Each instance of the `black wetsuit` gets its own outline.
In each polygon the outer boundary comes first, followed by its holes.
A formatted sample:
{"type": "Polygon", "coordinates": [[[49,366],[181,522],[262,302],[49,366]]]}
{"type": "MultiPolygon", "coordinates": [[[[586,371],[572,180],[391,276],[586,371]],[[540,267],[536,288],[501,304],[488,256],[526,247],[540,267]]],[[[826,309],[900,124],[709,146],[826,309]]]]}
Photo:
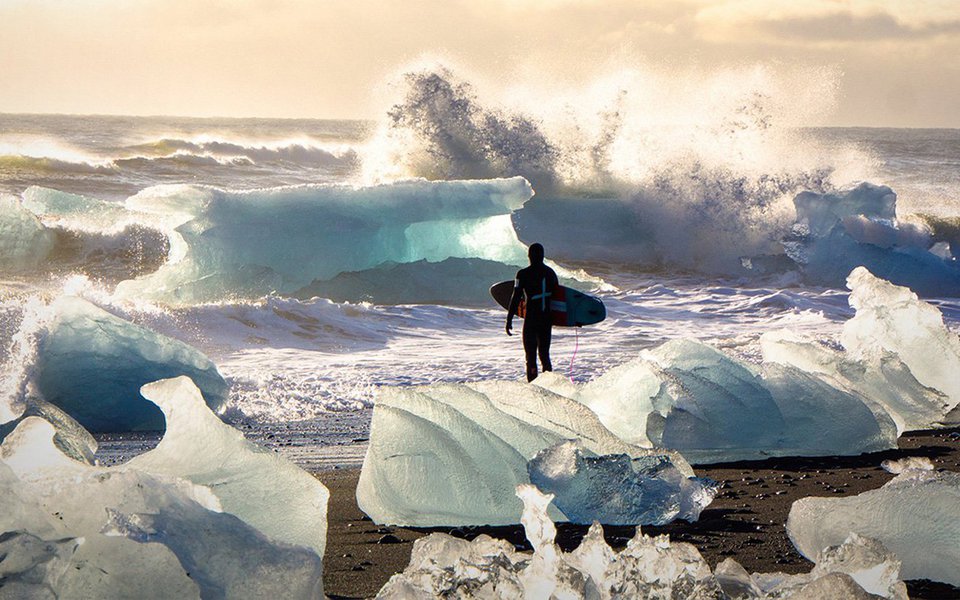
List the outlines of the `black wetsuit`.
{"type": "Polygon", "coordinates": [[[537,363],[538,354],[544,371],[553,371],[549,355],[552,329],[551,301],[559,285],[557,276],[553,270],[541,262],[522,269],[517,274],[508,314],[508,321],[516,313],[521,299],[525,299],[526,309],[522,332],[522,337],[526,361],[526,373],[528,382],[534,380],[538,375],[537,363]]]}

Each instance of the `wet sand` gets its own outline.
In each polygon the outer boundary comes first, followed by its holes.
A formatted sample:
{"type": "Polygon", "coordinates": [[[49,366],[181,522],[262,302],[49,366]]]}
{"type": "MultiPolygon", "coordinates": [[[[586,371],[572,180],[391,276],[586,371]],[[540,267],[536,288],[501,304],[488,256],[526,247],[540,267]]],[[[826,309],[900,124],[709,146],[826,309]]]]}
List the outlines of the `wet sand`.
{"type": "MultiPolygon", "coordinates": [[[[782,458],[694,467],[698,476],[708,477],[723,484],[719,494],[696,523],[675,522],[662,527],[643,527],[646,534],[668,533],[672,540],[694,543],[711,567],[731,556],[751,572],[807,572],[814,566],[795,551],[786,534],[785,524],[792,502],[807,496],[848,496],[879,487],[893,477],[879,466],[883,460],[917,456],[929,457],[937,468],[960,472],[960,429],[907,433],[899,439],[899,449],[853,457],[782,458]]],[[[366,598],[374,596],[392,574],[402,571],[408,563],[413,540],[438,530],[469,539],[483,533],[508,540],[521,549],[530,551],[520,526],[421,529],[377,526],[356,507],[355,492],[360,470],[333,469],[315,474],[331,491],[328,519],[328,539],[324,567],[325,592],[332,598],[366,598]]],[[[907,583],[911,598],[960,598],[960,588],[932,582],[914,581],[907,583]]],[[[558,524],[558,543],[566,552],[576,547],[586,532],[586,526],[558,524]]],[[[608,543],[619,551],[634,534],[634,527],[607,526],[603,528],[608,543]]]]}

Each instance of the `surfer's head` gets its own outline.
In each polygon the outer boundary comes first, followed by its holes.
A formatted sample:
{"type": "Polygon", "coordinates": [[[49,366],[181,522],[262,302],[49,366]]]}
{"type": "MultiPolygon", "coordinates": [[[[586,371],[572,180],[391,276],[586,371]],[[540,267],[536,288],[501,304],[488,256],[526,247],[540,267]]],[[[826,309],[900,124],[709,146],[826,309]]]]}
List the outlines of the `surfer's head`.
{"type": "Polygon", "coordinates": [[[531,265],[542,264],[544,260],[544,250],[543,246],[539,243],[534,243],[529,246],[528,255],[531,265]]]}

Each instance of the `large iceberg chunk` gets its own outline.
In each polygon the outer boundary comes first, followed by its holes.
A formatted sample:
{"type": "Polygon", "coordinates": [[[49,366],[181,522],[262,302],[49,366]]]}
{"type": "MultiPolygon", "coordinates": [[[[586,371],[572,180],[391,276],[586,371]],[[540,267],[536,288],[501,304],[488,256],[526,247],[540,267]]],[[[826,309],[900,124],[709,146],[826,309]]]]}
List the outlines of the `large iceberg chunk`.
{"type": "Polygon", "coordinates": [[[786,525],[789,536],[798,550],[808,558],[815,558],[821,548],[839,543],[852,533],[877,539],[902,559],[902,577],[908,579],[928,579],[960,585],[960,508],[960,474],[944,471],[934,471],[930,462],[926,460],[903,465],[895,464],[884,466],[900,474],[881,488],[845,498],[803,498],[793,504],[786,525]]]}
{"type": "Polygon", "coordinates": [[[619,554],[606,544],[600,524],[593,523],[577,550],[564,554],[555,543],[556,530],[546,513],[553,495],[541,493],[535,486],[523,485],[516,489],[524,504],[522,523],[535,554],[518,553],[511,544],[482,535],[470,542],[436,532],[415,542],[408,568],[389,579],[376,598],[390,600],[450,597],[540,599],[555,598],[605,600],[617,598],[752,599],[775,598],[886,598],[890,600],[907,600],[906,587],[899,578],[899,561],[877,542],[852,535],[839,546],[824,549],[810,574],[750,574],[731,558],[722,562],[714,574],[695,547],[686,543],[672,543],[666,535],[650,538],[637,529],[636,535],[619,554]]]}
{"type": "Polygon", "coordinates": [[[945,257],[931,251],[933,241],[927,229],[898,221],[896,215],[896,194],[888,187],[863,183],[855,188],[839,194],[804,192],[795,197],[797,220],[790,238],[784,241],[786,252],[801,268],[806,278],[812,283],[840,287],[849,272],[859,266],[865,266],[874,273],[896,284],[907,286],[923,296],[960,295],[960,266],[954,257],[945,257]]]}
{"type": "Polygon", "coordinates": [[[847,353],[787,331],[763,333],[760,340],[764,360],[773,363],[787,364],[829,382],[832,386],[856,394],[874,410],[886,412],[896,423],[898,436],[905,431],[928,428],[942,422],[950,410],[950,401],[943,393],[919,383],[910,370],[895,353],[879,350],[871,357],[857,360],[847,353]]]}
{"type": "Polygon", "coordinates": [[[34,378],[38,390],[46,400],[62,409],[87,429],[94,432],[142,430],[163,430],[164,418],[157,406],[141,397],[139,391],[142,385],[162,378],[187,375],[198,384],[210,409],[219,410],[227,399],[227,385],[214,364],[202,353],[188,345],[122,319],[80,298],[65,295],[51,305],[53,316],[46,335],[39,340],[34,378]]]}
{"type": "Polygon", "coordinates": [[[897,424],[897,433],[953,423],[951,413],[960,402],[960,385],[954,375],[960,368],[960,338],[947,329],[940,313],[934,306],[922,301],[911,291],[873,276],[866,268],[858,267],[849,276],[848,285],[852,291],[849,301],[857,314],[844,324],[840,339],[845,351],[838,351],[789,332],[769,332],[760,338],[764,361],[790,365],[824,379],[834,386],[858,395],[876,411],[885,411],[897,424]]]}
{"type": "MultiPolygon", "coordinates": [[[[29,565],[21,570],[27,583],[45,586],[60,597],[156,597],[187,598],[208,597],[253,598],[269,597],[322,598],[322,555],[325,545],[327,492],[320,482],[281,458],[257,449],[209,412],[197,388],[185,377],[147,385],[144,394],[160,403],[168,415],[168,437],[157,448],[118,468],[91,467],[67,457],[54,445],[54,427],[37,417],[25,418],[0,446],[0,494],[5,506],[0,529],[29,534],[16,542],[25,557],[36,540],[61,540],[54,554],[70,564],[61,577],[29,565]]],[[[54,560],[40,556],[35,563],[54,560]]]]}
{"type": "MultiPolygon", "coordinates": [[[[488,382],[469,385],[439,384],[410,388],[390,388],[380,390],[371,424],[370,441],[357,489],[358,506],[376,522],[419,526],[518,523],[522,506],[512,492],[517,485],[529,482],[528,472],[573,477],[572,471],[563,475],[560,462],[544,458],[529,468],[527,463],[541,451],[572,439],[603,464],[621,459],[604,455],[624,455],[629,459],[650,459],[660,470],[643,472],[660,487],[666,480],[685,507],[689,504],[690,518],[712,499],[712,494],[702,494],[703,485],[689,481],[693,474],[688,464],[677,453],[666,450],[649,450],[626,444],[606,429],[586,406],[538,387],[516,382],[488,382]]],[[[644,499],[650,503],[631,515],[645,514],[656,523],[674,517],[680,512],[676,502],[657,505],[667,493],[659,488],[644,499]]],[[[581,521],[589,517],[579,511],[567,516],[558,511],[553,516],[581,521]]],[[[602,469],[585,470],[586,477],[601,477],[602,469]]],[[[575,485],[571,490],[582,493],[585,488],[575,485]]],[[[634,491],[645,489],[638,483],[634,491]]],[[[607,490],[613,482],[605,482],[607,490]]]]}
{"type": "Polygon", "coordinates": [[[127,467],[159,475],[182,478],[210,489],[217,498],[222,509],[237,516],[274,540],[293,545],[311,548],[320,556],[324,555],[326,540],[326,510],[329,492],[318,480],[286,459],[246,440],[241,432],[224,423],[207,408],[199,390],[188,377],[180,377],[143,386],[142,395],[162,409],[167,423],[167,430],[156,448],[129,461],[127,467]]]}
{"type": "Polygon", "coordinates": [[[612,370],[579,389],[574,397],[594,410],[606,426],[629,442],[675,449],[694,464],[787,455],[858,454],[896,447],[896,424],[882,411],[872,411],[861,398],[832,386],[801,370],[776,364],[752,365],[738,360],[704,344],[690,340],[674,340],[643,353],[641,357],[612,370]]]}
{"type": "Polygon", "coordinates": [[[214,300],[229,296],[261,296],[273,291],[292,293],[316,280],[327,280],[341,273],[363,271],[388,262],[403,263],[427,260],[435,263],[451,257],[486,259],[508,264],[524,264],[525,249],[514,233],[510,215],[533,195],[528,181],[518,178],[481,181],[441,181],[409,180],[387,185],[359,188],[337,185],[315,185],[244,192],[228,192],[210,188],[167,186],[148,189],[127,201],[128,207],[158,214],[165,220],[178,216],[180,223],[171,234],[171,259],[152,275],[121,283],[117,292],[130,297],[149,297],[172,303],[214,300]]]}
{"type": "Polygon", "coordinates": [[[920,383],[943,393],[948,399],[947,409],[951,409],[960,403],[960,337],[948,330],[938,309],[930,304],[920,301],[915,293],[877,277],[865,268],[859,267],[851,272],[846,283],[851,290],[850,303],[858,312],[845,326],[841,338],[842,345],[855,357],[873,357],[883,351],[895,353],[920,383]]]}

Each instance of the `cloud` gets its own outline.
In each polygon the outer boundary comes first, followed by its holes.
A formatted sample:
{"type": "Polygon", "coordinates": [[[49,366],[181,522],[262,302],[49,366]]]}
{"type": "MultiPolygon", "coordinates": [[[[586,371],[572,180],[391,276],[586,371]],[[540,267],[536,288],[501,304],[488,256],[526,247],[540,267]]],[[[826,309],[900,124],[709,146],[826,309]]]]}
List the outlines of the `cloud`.
{"type": "Polygon", "coordinates": [[[749,38],[766,42],[795,43],[849,43],[903,41],[929,41],[939,39],[947,39],[960,33],[960,3],[945,3],[938,0],[918,0],[907,3],[884,0],[814,0],[803,2],[784,0],[733,0],[713,4],[702,8],[696,14],[699,35],[711,41],[743,40],[749,38]]]}

